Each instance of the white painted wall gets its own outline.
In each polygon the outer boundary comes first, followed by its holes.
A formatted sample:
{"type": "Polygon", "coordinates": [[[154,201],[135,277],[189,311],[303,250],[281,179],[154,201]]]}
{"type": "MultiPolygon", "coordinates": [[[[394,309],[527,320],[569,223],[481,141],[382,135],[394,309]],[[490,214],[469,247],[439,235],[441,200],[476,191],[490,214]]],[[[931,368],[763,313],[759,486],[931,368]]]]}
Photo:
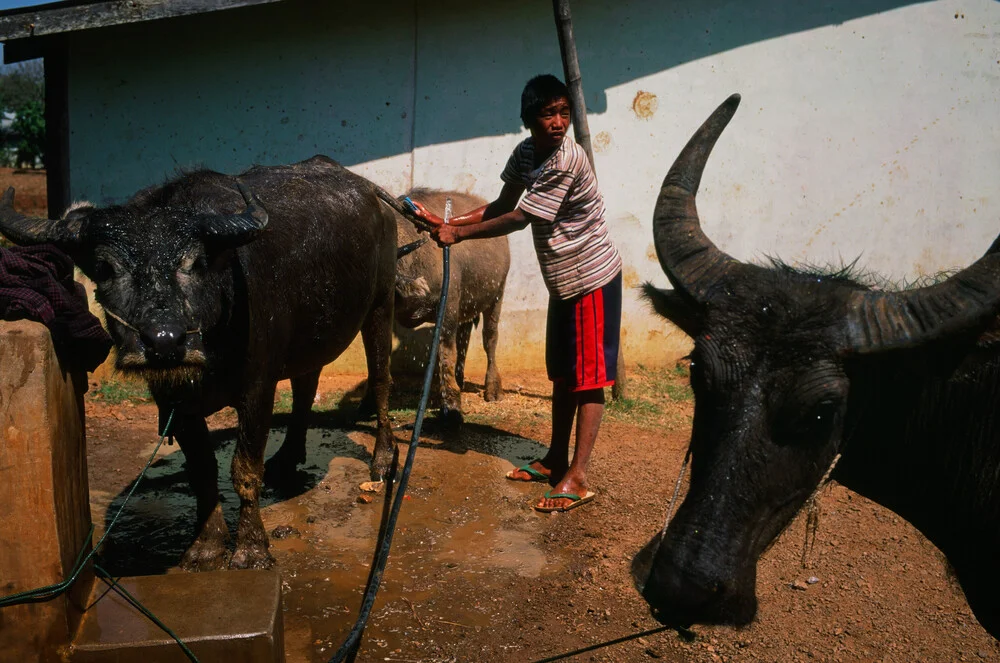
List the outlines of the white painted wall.
{"type": "MultiPolygon", "coordinates": [[[[700,3],[648,0],[573,0],[574,22],[599,175],[614,236],[626,260],[626,284],[666,283],[651,246],[651,212],[660,182],[677,152],[714,107],[734,91],[743,94],[743,104],[710,159],[698,200],[704,226],[723,251],[751,261],[768,255],[820,264],[854,261],[903,280],[966,264],[983,252],[1000,230],[1000,115],[997,111],[1000,69],[1000,3],[990,0],[817,2],[708,0],[700,3]]],[[[71,73],[72,187],[75,196],[117,200],[196,161],[226,171],[326,153],[399,193],[411,183],[470,191],[488,198],[500,189],[499,173],[513,145],[526,135],[517,118],[521,86],[535,72],[562,73],[550,4],[519,0],[503,3],[389,1],[374,11],[287,3],[111,32],[115,48],[89,38],[74,44],[71,73]],[[178,29],[184,28],[186,47],[178,48],[178,29]]],[[[502,362],[539,366],[545,293],[526,230],[512,237],[513,262],[501,336],[502,362]]],[[[632,289],[626,296],[627,358],[657,364],[680,355],[687,343],[682,334],[650,316],[632,289]]]]}

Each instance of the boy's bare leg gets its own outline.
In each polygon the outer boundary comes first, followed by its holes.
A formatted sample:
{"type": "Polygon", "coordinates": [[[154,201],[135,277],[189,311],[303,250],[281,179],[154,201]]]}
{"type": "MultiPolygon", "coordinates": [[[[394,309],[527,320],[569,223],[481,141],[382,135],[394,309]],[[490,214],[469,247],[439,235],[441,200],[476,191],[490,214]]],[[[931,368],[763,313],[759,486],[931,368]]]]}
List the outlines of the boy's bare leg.
{"type": "MultiPolygon", "coordinates": [[[[577,414],[576,443],[573,460],[565,474],[553,487],[550,494],[566,493],[575,494],[582,497],[586,495],[588,486],[586,473],[591,453],[595,444],[603,414],[605,400],[603,387],[591,390],[581,391],[570,395],[575,396],[577,414]]],[[[574,501],[568,498],[548,498],[542,497],[537,506],[541,508],[565,508],[574,501]]]]}
{"type": "MultiPolygon", "coordinates": [[[[565,381],[553,381],[552,402],[552,430],[549,450],[544,457],[531,463],[531,468],[547,476],[552,480],[558,481],[565,475],[569,462],[569,444],[577,408],[576,394],[568,388],[565,381]]],[[[532,478],[527,472],[516,470],[509,474],[510,478],[520,480],[528,481],[532,478]]]]}

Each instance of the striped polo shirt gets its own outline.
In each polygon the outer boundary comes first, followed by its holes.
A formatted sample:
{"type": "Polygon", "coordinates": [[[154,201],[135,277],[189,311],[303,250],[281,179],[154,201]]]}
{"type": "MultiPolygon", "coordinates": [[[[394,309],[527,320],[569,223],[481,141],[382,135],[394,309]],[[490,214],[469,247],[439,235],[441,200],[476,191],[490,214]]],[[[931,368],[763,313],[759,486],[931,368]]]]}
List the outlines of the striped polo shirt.
{"type": "Polygon", "coordinates": [[[602,287],[613,279],[622,268],[621,258],[609,234],[605,218],[605,206],[585,150],[567,135],[558,149],[538,168],[533,168],[534,142],[530,136],[515,148],[501,176],[503,182],[523,185],[527,190],[517,206],[523,211],[537,217],[531,224],[535,248],[544,281],[551,295],[559,299],[569,299],[602,287]]]}

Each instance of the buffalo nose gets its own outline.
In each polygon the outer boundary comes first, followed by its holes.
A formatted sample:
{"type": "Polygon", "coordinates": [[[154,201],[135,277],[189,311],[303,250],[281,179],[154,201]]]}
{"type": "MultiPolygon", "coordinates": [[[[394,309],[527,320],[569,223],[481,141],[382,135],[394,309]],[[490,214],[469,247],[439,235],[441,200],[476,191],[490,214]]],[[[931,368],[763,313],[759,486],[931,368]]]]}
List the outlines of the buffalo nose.
{"type": "Polygon", "coordinates": [[[656,618],[664,623],[687,625],[694,623],[743,625],[749,623],[756,613],[756,600],[753,586],[741,587],[736,579],[730,580],[701,578],[697,580],[679,568],[662,562],[654,565],[640,593],[654,611],[656,618]]]}
{"type": "Polygon", "coordinates": [[[148,358],[159,360],[178,360],[183,354],[183,349],[186,339],[186,329],[180,325],[167,323],[147,328],[141,332],[141,339],[145,347],[148,358]]]}

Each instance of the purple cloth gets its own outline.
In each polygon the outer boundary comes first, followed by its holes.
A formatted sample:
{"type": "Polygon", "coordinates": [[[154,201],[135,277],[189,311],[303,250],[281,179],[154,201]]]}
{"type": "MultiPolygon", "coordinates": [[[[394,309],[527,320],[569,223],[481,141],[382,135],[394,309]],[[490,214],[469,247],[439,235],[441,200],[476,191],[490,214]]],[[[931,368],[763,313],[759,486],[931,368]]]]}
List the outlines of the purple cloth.
{"type": "Polygon", "coordinates": [[[7,320],[29,319],[43,323],[48,327],[59,359],[63,366],[72,371],[81,370],[92,371],[104,361],[113,345],[111,339],[98,320],[88,309],[86,293],[82,285],[73,279],[73,263],[67,255],[51,244],[26,247],[0,248],[0,318],[7,320]]]}

